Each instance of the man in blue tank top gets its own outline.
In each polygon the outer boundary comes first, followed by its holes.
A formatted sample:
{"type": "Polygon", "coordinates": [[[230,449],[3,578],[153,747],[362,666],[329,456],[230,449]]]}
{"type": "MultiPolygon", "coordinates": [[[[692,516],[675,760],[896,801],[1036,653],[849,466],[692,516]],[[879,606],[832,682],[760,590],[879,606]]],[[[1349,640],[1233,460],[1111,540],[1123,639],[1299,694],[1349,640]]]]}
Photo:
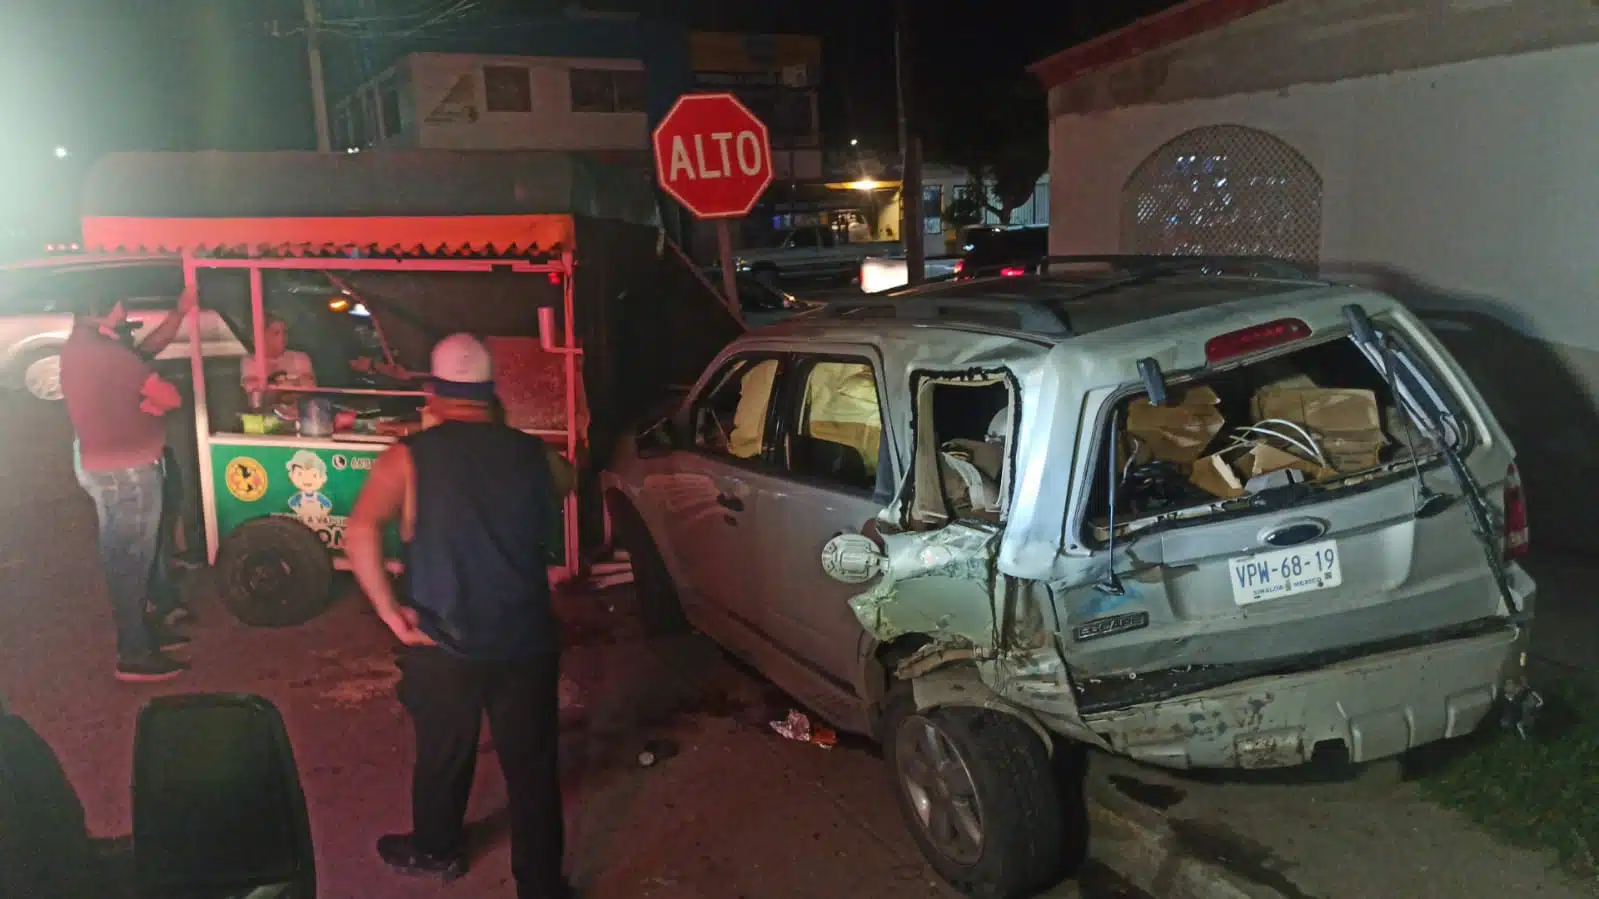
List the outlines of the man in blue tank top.
{"type": "Polygon", "coordinates": [[[565,899],[571,892],[563,873],[564,829],[557,767],[559,634],[551,603],[546,559],[560,535],[556,528],[559,504],[574,480],[570,466],[538,438],[503,425],[495,396],[490,357],[484,346],[468,334],[447,336],[435,348],[422,431],[390,447],[375,463],[346,527],[346,551],[359,583],[382,620],[403,644],[399,696],[414,721],[416,744],[411,833],[381,837],[377,848],[384,861],[400,872],[456,878],[465,873],[464,818],[474,774],[481,716],[487,713],[509,796],[513,872],[520,899],[565,899]],[[396,523],[405,547],[406,587],[397,593],[383,565],[383,530],[396,523]]]}

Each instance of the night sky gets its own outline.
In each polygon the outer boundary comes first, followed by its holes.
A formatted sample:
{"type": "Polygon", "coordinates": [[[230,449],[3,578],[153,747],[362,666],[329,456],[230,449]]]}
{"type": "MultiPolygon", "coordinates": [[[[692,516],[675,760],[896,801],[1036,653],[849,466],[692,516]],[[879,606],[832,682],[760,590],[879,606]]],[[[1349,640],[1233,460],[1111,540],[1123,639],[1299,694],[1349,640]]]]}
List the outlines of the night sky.
{"type": "MultiPolygon", "coordinates": [[[[7,0],[0,15],[0,78],[11,125],[0,136],[0,154],[8,174],[0,202],[12,207],[43,202],[57,184],[103,151],[150,149],[300,149],[314,146],[303,39],[271,35],[274,20],[286,31],[300,25],[301,0],[7,0]],[[52,155],[59,144],[74,154],[65,164],[52,155]]],[[[912,0],[917,44],[914,62],[925,111],[930,115],[957,115],[962,104],[980,103],[984,86],[1064,47],[1169,4],[1164,0],[1106,4],[1077,0],[912,0]]],[[[892,56],[892,3],[887,0],[657,0],[657,5],[701,29],[818,33],[825,43],[823,130],[835,146],[856,135],[867,142],[891,140],[895,125],[892,56]]],[[[529,7],[559,5],[526,0],[529,7]]]]}

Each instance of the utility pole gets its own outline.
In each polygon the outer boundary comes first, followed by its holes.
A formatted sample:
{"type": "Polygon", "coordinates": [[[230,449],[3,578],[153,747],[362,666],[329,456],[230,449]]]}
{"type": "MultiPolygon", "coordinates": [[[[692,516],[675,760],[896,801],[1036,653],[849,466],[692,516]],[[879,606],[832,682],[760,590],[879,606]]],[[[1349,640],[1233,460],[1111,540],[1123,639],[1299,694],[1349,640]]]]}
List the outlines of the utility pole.
{"type": "Polygon", "coordinates": [[[324,153],[331,152],[331,144],[320,41],[321,16],[318,7],[318,0],[303,0],[309,69],[318,151],[324,153]]]}
{"type": "Polygon", "coordinates": [[[895,49],[899,138],[901,157],[901,211],[900,230],[905,250],[908,284],[915,285],[925,280],[924,226],[921,145],[912,117],[914,97],[910,89],[912,69],[910,59],[909,0],[896,0],[895,49]]]}

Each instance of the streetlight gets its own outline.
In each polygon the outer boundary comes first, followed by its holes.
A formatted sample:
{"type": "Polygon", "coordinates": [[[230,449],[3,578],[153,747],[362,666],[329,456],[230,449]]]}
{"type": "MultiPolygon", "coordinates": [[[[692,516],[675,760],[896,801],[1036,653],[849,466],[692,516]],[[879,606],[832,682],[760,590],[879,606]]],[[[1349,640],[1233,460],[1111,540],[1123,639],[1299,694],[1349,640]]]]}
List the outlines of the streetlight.
{"type": "Polygon", "coordinates": [[[852,138],[849,143],[851,147],[855,147],[859,145],[859,140],[855,138],[852,138]]]}
{"type": "Polygon", "coordinates": [[[67,147],[58,145],[54,149],[54,156],[58,159],[65,159],[69,157],[69,151],[67,147]]]}

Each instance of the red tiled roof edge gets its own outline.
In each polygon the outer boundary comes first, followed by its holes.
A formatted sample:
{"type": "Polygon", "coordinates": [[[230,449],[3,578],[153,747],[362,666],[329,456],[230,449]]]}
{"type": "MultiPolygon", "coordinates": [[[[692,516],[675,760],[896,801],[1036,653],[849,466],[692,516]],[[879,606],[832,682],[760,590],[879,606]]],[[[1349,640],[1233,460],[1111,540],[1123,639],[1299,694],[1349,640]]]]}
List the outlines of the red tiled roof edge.
{"type": "Polygon", "coordinates": [[[1179,5],[1139,20],[1125,27],[1064,50],[1028,67],[1047,89],[1057,86],[1089,72],[1125,61],[1233,22],[1278,4],[1285,0],[1190,0],[1179,5]]]}

